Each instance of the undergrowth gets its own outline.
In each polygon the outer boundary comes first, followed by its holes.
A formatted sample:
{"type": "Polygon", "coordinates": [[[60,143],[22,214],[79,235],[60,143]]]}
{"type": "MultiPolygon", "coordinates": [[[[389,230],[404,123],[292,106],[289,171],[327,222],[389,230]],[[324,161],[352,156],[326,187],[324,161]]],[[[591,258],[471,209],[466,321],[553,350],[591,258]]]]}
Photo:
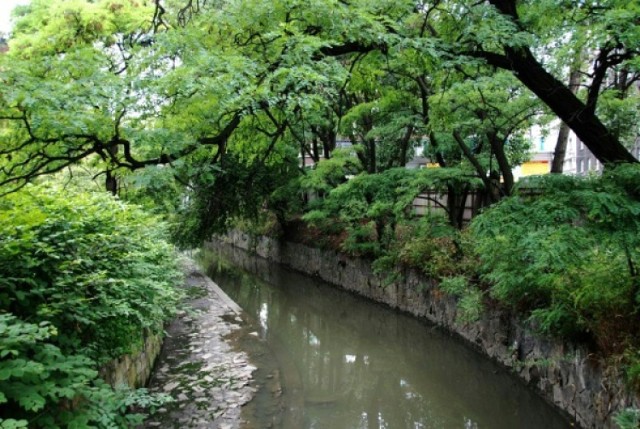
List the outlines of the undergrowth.
{"type": "Polygon", "coordinates": [[[134,206],[128,205],[104,193],[89,193],[67,190],[45,185],[27,187],[0,200],[0,371],[0,427],[50,428],[61,427],[97,427],[102,428],[131,427],[142,422],[142,415],[131,411],[153,408],[168,400],[163,396],[151,396],[145,390],[113,389],[98,378],[98,367],[107,361],[140,348],[144,331],[161,332],[165,320],[173,314],[179,296],[174,286],[181,276],[172,246],[165,241],[166,232],[161,222],[134,206]]]}

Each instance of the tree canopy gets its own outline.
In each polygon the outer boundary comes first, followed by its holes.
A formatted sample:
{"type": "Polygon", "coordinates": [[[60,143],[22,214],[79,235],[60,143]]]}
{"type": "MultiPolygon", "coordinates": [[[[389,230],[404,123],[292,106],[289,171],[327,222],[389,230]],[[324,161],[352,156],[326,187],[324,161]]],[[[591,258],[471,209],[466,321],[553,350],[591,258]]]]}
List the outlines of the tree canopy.
{"type": "Polygon", "coordinates": [[[488,2],[355,0],[273,1],[249,0],[139,0],[37,0],[14,11],[15,26],[7,53],[0,56],[0,78],[5,88],[0,96],[0,184],[5,193],[37,177],[81,163],[96,169],[110,191],[116,194],[127,171],[143,171],[159,165],[186,187],[213,181],[227,169],[245,170],[248,178],[256,176],[257,165],[295,164],[298,152],[317,160],[330,157],[340,135],[363,147],[357,152],[364,169],[371,173],[406,164],[416,146],[422,146],[443,167],[466,166],[484,180],[497,196],[509,194],[513,184],[511,169],[525,159],[528,145],[522,133],[532,125],[556,116],[563,120],[604,164],[636,161],[626,147],[637,139],[640,10],[632,3],[614,0],[592,2],[492,0],[488,2]],[[581,72],[581,90],[572,92],[567,79],[572,66],[581,72]],[[225,156],[237,161],[223,163],[225,156]]]}

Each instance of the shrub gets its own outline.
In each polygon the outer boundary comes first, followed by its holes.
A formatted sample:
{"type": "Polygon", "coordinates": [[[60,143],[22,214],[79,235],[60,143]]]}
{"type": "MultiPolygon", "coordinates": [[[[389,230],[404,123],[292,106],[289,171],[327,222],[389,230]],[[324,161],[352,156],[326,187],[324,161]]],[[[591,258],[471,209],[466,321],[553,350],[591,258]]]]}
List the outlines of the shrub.
{"type": "Polygon", "coordinates": [[[312,209],[302,218],[327,234],[335,235],[342,230],[347,233],[342,245],[342,250],[353,255],[369,257],[375,259],[373,266],[376,273],[385,278],[385,283],[395,282],[400,276],[397,270],[399,265],[417,268],[436,279],[459,273],[463,257],[460,245],[460,231],[451,225],[450,219],[442,215],[428,213],[421,217],[415,217],[412,208],[413,199],[426,188],[439,190],[463,188],[470,189],[477,184],[460,171],[450,172],[409,170],[396,167],[377,174],[361,174],[333,189],[324,198],[313,201],[312,209]]]}
{"type": "Polygon", "coordinates": [[[328,193],[343,183],[347,182],[347,177],[358,174],[362,171],[362,165],[350,148],[348,149],[337,149],[333,151],[331,159],[322,159],[310,170],[302,178],[300,182],[303,189],[308,192],[312,192],[322,196],[328,193]]]}
{"type": "Polygon", "coordinates": [[[51,341],[57,334],[57,329],[45,321],[38,325],[21,321],[12,315],[4,313],[0,315],[0,389],[0,428],[28,427],[32,428],[85,427],[113,428],[118,427],[133,427],[143,421],[143,414],[127,412],[131,407],[146,408],[157,407],[171,399],[163,395],[150,396],[145,389],[132,390],[125,387],[113,389],[97,377],[94,361],[81,354],[64,354],[51,341]]]}
{"type": "Polygon", "coordinates": [[[313,202],[311,211],[302,218],[317,227],[330,229],[335,228],[335,224],[340,224],[349,233],[343,245],[343,250],[354,255],[378,257],[388,248],[394,238],[395,228],[399,220],[406,216],[402,202],[403,186],[414,176],[414,172],[401,168],[387,170],[379,174],[361,174],[334,189],[324,198],[313,202]]]}
{"type": "Polygon", "coordinates": [[[635,408],[628,408],[614,415],[614,420],[620,429],[637,429],[640,425],[640,410],[635,408]]]}
{"type": "Polygon", "coordinates": [[[501,301],[530,315],[533,323],[546,333],[568,336],[589,336],[598,342],[602,350],[610,352],[619,351],[638,328],[636,315],[640,307],[638,268],[640,261],[640,202],[632,195],[633,189],[624,185],[632,172],[626,168],[617,173],[613,170],[602,177],[582,179],[563,176],[549,176],[535,179],[526,185],[540,195],[532,196],[517,195],[504,200],[475,219],[471,229],[484,278],[491,284],[491,295],[501,301]]]}
{"type": "Polygon", "coordinates": [[[398,237],[397,252],[399,262],[406,266],[418,268],[427,275],[435,279],[439,279],[457,274],[464,268],[461,264],[462,255],[459,243],[460,239],[460,232],[449,225],[445,217],[434,215],[428,215],[403,225],[406,230],[398,237]]]}
{"type": "Polygon", "coordinates": [[[128,392],[114,392],[96,378],[98,366],[108,360],[136,350],[142,342],[144,331],[160,331],[165,320],[173,314],[179,296],[173,287],[180,277],[173,248],[164,240],[165,228],[155,218],[104,193],[66,192],[56,187],[28,186],[19,192],[6,196],[0,203],[0,348],[0,415],[7,421],[30,420],[29,427],[57,427],[62,424],[85,428],[90,422],[99,427],[123,427],[130,418],[126,416],[124,402],[148,402],[144,395],[132,398],[128,392]]]}
{"type": "Polygon", "coordinates": [[[483,310],[483,292],[472,285],[470,285],[467,279],[463,276],[457,276],[444,278],[440,283],[440,288],[448,294],[458,298],[457,309],[457,320],[463,323],[472,322],[479,319],[483,310]]]}

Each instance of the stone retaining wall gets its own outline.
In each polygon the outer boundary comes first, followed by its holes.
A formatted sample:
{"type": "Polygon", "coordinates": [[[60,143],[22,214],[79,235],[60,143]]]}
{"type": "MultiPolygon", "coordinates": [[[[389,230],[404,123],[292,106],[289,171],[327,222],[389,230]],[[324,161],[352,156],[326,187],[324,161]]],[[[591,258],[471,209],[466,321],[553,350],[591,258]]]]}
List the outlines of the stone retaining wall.
{"type": "Polygon", "coordinates": [[[162,344],[162,335],[151,334],[145,337],[144,344],[141,351],[135,354],[122,356],[109,362],[100,368],[99,373],[101,378],[114,387],[125,384],[131,387],[141,387],[145,386],[150,376],[155,361],[160,352],[162,344]]]}
{"type": "Polygon", "coordinates": [[[337,252],[319,249],[296,243],[278,241],[265,237],[252,237],[236,230],[223,238],[225,242],[296,270],[314,276],[363,296],[428,320],[462,337],[484,354],[508,367],[521,378],[540,392],[542,396],[567,413],[583,428],[616,428],[612,415],[629,407],[640,408],[640,399],[626,387],[621,374],[613,369],[604,367],[580,345],[556,342],[534,337],[522,322],[501,311],[488,311],[478,322],[462,323],[456,320],[457,312],[456,299],[441,292],[434,281],[411,269],[405,272],[403,281],[386,286],[372,271],[370,261],[346,256],[337,252]]]}

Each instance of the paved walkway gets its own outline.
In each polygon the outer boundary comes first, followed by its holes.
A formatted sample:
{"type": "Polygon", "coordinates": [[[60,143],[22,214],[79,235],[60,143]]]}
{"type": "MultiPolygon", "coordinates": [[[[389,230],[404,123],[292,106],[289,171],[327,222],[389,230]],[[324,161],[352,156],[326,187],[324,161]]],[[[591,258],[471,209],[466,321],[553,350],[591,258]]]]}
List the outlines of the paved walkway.
{"type": "Polygon", "coordinates": [[[233,335],[241,332],[242,321],[240,308],[213,282],[201,272],[193,262],[186,263],[186,285],[188,310],[181,312],[168,328],[164,344],[149,385],[150,392],[166,392],[177,400],[162,408],[144,424],[144,428],[157,428],[239,429],[243,424],[240,414],[242,406],[249,402],[256,393],[252,376],[256,368],[250,364],[247,354],[233,347],[233,335]]]}

